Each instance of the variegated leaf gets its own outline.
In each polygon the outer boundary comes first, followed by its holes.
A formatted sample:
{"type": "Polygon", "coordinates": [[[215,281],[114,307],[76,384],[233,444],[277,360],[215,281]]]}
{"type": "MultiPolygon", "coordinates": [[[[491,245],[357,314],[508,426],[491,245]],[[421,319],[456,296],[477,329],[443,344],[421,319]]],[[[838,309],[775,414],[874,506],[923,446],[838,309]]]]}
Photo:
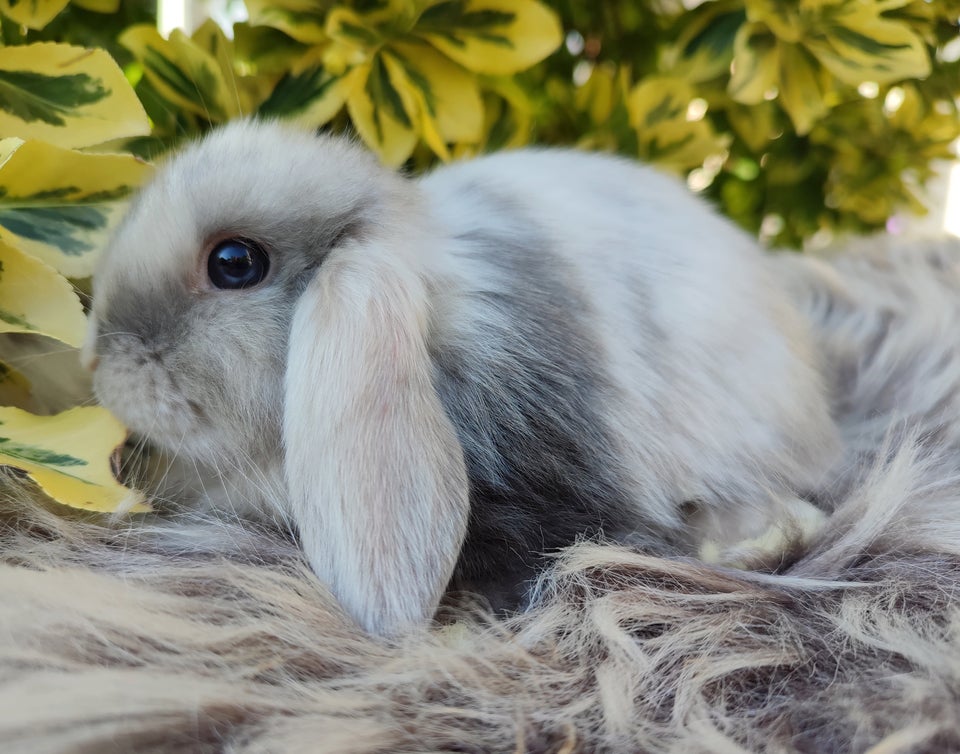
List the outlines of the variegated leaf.
{"type": "Polygon", "coordinates": [[[798,4],[797,0],[745,0],[745,5],[748,21],[755,23],[760,23],[768,27],[777,38],[789,42],[799,42],[807,35],[809,23],[816,14],[815,9],[803,7],[803,2],[798,4]]]}
{"type": "Polygon", "coordinates": [[[483,132],[483,107],[479,86],[475,77],[428,45],[413,41],[396,43],[390,47],[390,53],[402,66],[411,86],[422,95],[425,117],[434,122],[436,130],[446,143],[479,142],[483,132]]]}
{"type": "Polygon", "coordinates": [[[308,49],[307,45],[296,40],[279,30],[266,26],[253,26],[248,23],[236,23],[234,27],[234,48],[239,65],[258,74],[277,74],[289,72],[308,49]]]}
{"type": "Polygon", "coordinates": [[[689,120],[687,114],[690,101],[696,97],[691,85],[681,79],[663,76],[652,76],[646,78],[631,91],[626,102],[631,126],[636,130],[642,157],[674,169],[687,169],[700,165],[706,157],[720,150],[724,146],[705,119],[689,120]]]}
{"type": "Polygon", "coordinates": [[[99,13],[109,14],[118,12],[120,5],[120,0],[72,0],[73,4],[84,9],[99,13]]]}
{"type": "Polygon", "coordinates": [[[407,95],[404,99],[406,111],[409,115],[419,136],[441,160],[450,161],[450,153],[446,143],[438,130],[434,113],[432,113],[423,90],[413,83],[409,74],[396,57],[384,51],[381,58],[391,81],[395,83],[396,87],[407,95]]]}
{"type": "Polygon", "coordinates": [[[418,20],[415,31],[448,56],[466,68],[475,72],[496,75],[516,73],[539,62],[555,50],[562,42],[562,30],[557,16],[553,11],[535,0],[446,0],[426,9],[418,20]]]}
{"type": "Polygon", "coordinates": [[[398,82],[391,79],[387,68],[380,56],[376,56],[370,64],[357,67],[349,75],[347,107],[355,128],[363,140],[377,153],[384,164],[393,167],[399,166],[408,159],[418,141],[411,114],[417,108],[409,93],[398,87],[398,82]]]}
{"type": "Polygon", "coordinates": [[[533,106],[528,92],[516,81],[515,77],[488,77],[484,79],[485,94],[484,137],[481,143],[482,148],[486,151],[518,147],[529,143],[533,129],[533,106]]]}
{"type": "Polygon", "coordinates": [[[734,51],[734,42],[739,30],[743,27],[746,17],[741,3],[730,0],[721,0],[717,2],[703,3],[689,13],[687,19],[675,44],[668,51],[667,65],[672,74],[696,83],[712,80],[728,72],[734,51]]]}
{"type": "Polygon", "coordinates": [[[335,0],[244,0],[249,14],[250,24],[256,26],[260,25],[272,27],[283,32],[297,41],[308,44],[317,44],[326,40],[325,26],[327,13],[336,4],[335,0]]]}
{"type": "Polygon", "coordinates": [[[805,41],[807,47],[827,69],[840,80],[852,86],[868,81],[885,84],[912,78],[925,78],[930,72],[930,62],[926,47],[921,38],[914,33],[906,23],[881,17],[870,4],[850,3],[844,7],[845,12],[831,18],[831,24],[821,33],[805,41]]]}
{"type": "Polygon", "coordinates": [[[127,28],[118,39],[144,66],[144,74],[160,94],[174,104],[213,122],[223,122],[242,113],[237,99],[235,89],[226,81],[218,59],[179,30],[175,30],[165,40],[153,26],[142,24],[127,28]]]}
{"type": "Polygon", "coordinates": [[[84,153],[59,148],[43,142],[8,139],[0,141],[0,238],[39,258],[69,277],[85,277],[91,274],[96,255],[106,235],[122,210],[124,197],[151,174],[151,167],[131,155],[84,153]]]}
{"type": "Polygon", "coordinates": [[[260,105],[258,112],[261,116],[290,118],[313,127],[321,126],[334,117],[344,106],[352,79],[348,76],[331,75],[322,65],[317,64],[299,73],[289,73],[279,81],[268,98],[260,105]]]}
{"type": "Polygon", "coordinates": [[[10,245],[0,242],[0,332],[21,332],[48,335],[76,348],[83,342],[86,326],[82,305],[69,282],[48,265],[10,245]]]}
{"type": "Polygon", "coordinates": [[[67,6],[70,0],[0,0],[0,13],[16,23],[34,30],[42,29],[46,25],[67,6]]]}
{"type": "Polygon", "coordinates": [[[606,123],[613,113],[614,107],[620,95],[618,81],[618,70],[614,65],[600,65],[594,67],[590,77],[586,83],[574,90],[574,104],[577,111],[587,113],[592,123],[598,125],[606,123]]]}
{"type": "Polygon", "coordinates": [[[733,69],[728,86],[728,92],[734,101],[746,104],[756,104],[762,102],[769,92],[774,91],[778,83],[779,73],[779,44],[777,38],[771,34],[765,25],[756,23],[747,23],[737,32],[734,44],[733,69]]]}
{"type": "Polygon", "coordinates": [[[726,106],[725,113],[734,131],[747,145],[754,152],[761,153],[766,145],[775,138],[778,130],[777,118],[778,112],[775,103],[771,101],[748,106],[732,102],[726,106]]]}
{"type": "Polygon", "coordinates": [[[112,471],[110,459],[125,439],[126,431],[110,413],[99,407],[80,407],[52,416],[36,416],[12,407],[0,407],[0,464],[23,470],[51,497],[61,503],[86,510],[105,512],[137,510],[148,510],[141,494],[118,483],[112,471]]]}
{"type": "Polygon", "coordinates": [[[64,147],[90,146],[125,137],[149,134],[150,128],[145,112],[119,67],[105,51],[87,49],[64,44],[38,43],[30,45],[0,48],[0,137],[17,136],[40,139],[64,147]]]}
{"type": "Polygon", "coordinates": [[[328,37],[364,50],[374,50],[382,45],[385,40],[366,16],[361,15],[346,7],[336,7],[328,13],[325,30],[328,37]]]}
{"type": "Polygon", "coordinates": [[[828,76],[801,45],[782,44],[780,51],[780,86],[778,100],[791,119],[798,134],[805,135],[810,132],[815,123],[830,110],[827,94],[829,87],[828,76]]]}

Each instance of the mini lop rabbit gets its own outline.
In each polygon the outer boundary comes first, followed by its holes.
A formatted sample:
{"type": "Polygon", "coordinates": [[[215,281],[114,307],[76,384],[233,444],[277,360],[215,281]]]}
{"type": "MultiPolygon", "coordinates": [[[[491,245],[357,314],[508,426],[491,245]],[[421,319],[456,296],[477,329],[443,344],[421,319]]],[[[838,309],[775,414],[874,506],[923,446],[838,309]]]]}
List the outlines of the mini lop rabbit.
{"type": "Polygon", "coordinates": [[[97,276],[86,359],[95,367],[96,394],[138,434],[216,475],[229,476],[232,502],[272,511],[295,524],[307,559],[351,615],[367,630],[387,635],[431,618],[446,587],[478,590],[498,606],[516,605],[545,554],[587,535],[628,542],[659,554],[692,552],[689,516],[760,518],[779,498],[813,491],[835,453],[837,440],[804,328],[753,242],[688,194],[681,182],[622,160],[568,151],[520,151],[447,166],[415,181],[392,174],[355,144],[263,122],[239,122],[218,131],[171,159],[135,202],[105,253],[97,276]]]}

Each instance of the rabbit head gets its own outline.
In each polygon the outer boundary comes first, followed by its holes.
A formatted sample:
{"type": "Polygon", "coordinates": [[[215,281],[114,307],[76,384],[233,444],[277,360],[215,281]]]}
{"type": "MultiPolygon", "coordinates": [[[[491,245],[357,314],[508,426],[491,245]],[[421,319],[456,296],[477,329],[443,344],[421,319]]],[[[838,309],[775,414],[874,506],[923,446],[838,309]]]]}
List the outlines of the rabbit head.
{"type": "Polygon", "coordinates": [[[466,527],[467,485],[462,451],[432,387],[426,339],[429,316],[423,278],[416,267],[426,257],[414,191],[354,145],[272,125],[240,121],[172,158],[138,197],[103,255],[97,275],[86,356],[93,365],[96,395],[137,433],[169,452],[210,467],[231,480],[234,496],[287,515],[295,524],[311,566],[362,626],[386,634],[430,617],[451,574],[466,527]]]}

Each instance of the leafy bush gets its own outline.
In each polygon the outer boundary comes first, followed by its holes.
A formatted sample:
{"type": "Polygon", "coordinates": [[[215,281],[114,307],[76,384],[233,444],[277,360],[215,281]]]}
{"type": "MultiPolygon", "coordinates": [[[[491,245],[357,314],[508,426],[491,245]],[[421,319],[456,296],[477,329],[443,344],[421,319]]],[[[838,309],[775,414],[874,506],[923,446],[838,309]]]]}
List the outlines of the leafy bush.
{"type": "MultiPolygon", "coordinates": [[[[960,134],[960,0],[776,0],[708,0],[687,11],[678,0],[361,0],[247,0],[248,20],[234,25],[231,36],[209,21],[194,32],[160,36],[144,3],[133,0],[0,0],[0,332],[49,336],[76,347],[84,335],[83,308],[74,289],[87,290],[94,257],[130,190],[150,173],[134,155],[151,160],[184,139],[245,113],[292,119],[311,127],[356,132],[388,165],[422,169],[432,163],[533,142],[620,151],[686,174],[692,187],[706,193],[733,219],[773,243],[797,246],[813,236],[878,228],[898,209],[923,210],[917,195],[937,159],[951,157],[950,145],[960,134]]],[[[123,431],[98,409],[86,408],[52,417],[31,416],[20,409],[38,409],[27,381],[10,366],[1,366],[0,395],[11,407],[0,410],[0,462],[25,470],[51,494],[68,503],[107,510],[133,497],[112,481],[107,460],[123,431]]]]}

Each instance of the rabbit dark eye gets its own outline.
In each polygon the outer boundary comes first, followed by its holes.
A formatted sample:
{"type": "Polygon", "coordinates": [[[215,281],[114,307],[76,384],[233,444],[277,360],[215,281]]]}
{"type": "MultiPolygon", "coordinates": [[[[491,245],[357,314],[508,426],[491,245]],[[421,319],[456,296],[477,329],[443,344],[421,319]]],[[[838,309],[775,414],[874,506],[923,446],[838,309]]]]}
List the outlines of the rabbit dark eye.
{"type": "Polygon", "coordinates": [[[257,285],[264,279],[269,268],[269,258],[261,249],[249,242],[237,239],[229,239],[220,243],[212,250],[208,259],[208,276],[213,285],[221,289],[241,289],[257,285]]]}

